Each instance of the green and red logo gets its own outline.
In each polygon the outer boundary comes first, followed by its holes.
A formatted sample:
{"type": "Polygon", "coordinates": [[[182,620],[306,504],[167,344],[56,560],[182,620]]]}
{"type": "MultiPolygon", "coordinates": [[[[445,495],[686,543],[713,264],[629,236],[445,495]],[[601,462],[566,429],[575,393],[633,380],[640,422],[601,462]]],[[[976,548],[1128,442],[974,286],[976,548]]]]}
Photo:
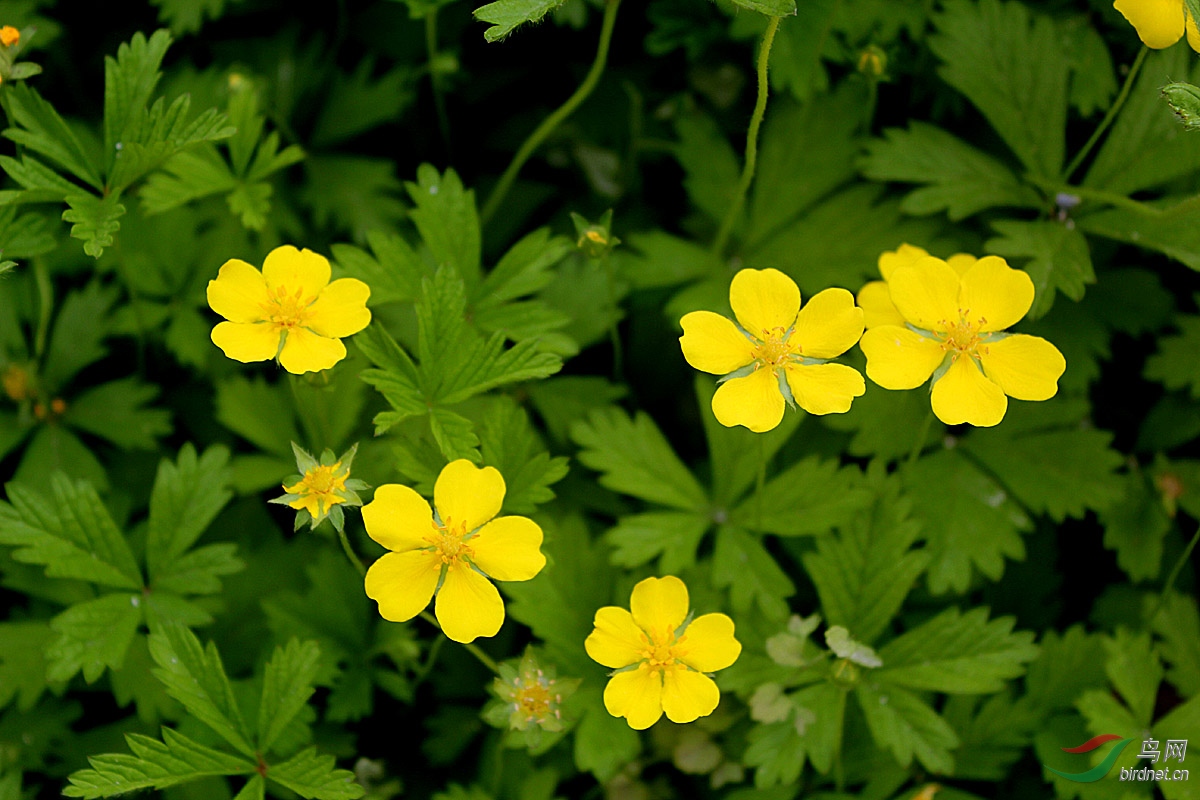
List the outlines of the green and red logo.
{"type": "Polygon", "coordinates": [[[1073,747],[1065,747],[1061,749],[1067,753],[1078,754],[1090,752],[1113,740],[1118,742],[1101,762],[1091,769],[1078,773],[1069,773],[1047,766],[1048,770],[1061,777],[1076,782],[1094,782],[1104,777],[1111,769],[1113,765],[1124,749],[1132,740],[1115,734],[1103,734],[1094,737],[1080,745],[1073,747]]]}

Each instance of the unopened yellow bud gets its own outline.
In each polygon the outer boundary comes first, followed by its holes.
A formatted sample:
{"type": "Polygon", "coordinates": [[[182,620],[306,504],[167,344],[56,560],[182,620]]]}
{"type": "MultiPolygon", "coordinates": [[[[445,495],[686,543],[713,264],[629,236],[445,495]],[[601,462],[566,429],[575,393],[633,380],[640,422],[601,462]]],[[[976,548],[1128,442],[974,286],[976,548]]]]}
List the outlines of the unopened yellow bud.
{"type": "Polygon", "coordinates": [[[0,28],[0,45],[8,47],[19,43],[20,37],[20,31],[15,27],[7,25],[0,28]]]}
{"type": "Polygon", "coordinates": [[[857,68],[859,72],[871,78],[876,79],[883,77],[887,68],[887,55],[882,49],[871,44],[859,54],[857,68]]]}
{"type": "Polygon", "coordinates": [[[0,384],[7,395],[16,402],[20,402],[32,396],[30,378],[28,372],[22,368],[14,365],[8,367],[0,377],[0,384]]]}

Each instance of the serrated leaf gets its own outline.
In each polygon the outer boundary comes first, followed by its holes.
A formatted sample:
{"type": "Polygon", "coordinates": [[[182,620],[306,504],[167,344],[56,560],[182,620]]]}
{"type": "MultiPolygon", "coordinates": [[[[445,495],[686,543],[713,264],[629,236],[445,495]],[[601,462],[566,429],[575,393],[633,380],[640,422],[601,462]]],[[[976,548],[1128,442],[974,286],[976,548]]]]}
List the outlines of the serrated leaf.
{"type": "Polygon", "coordinates": [[[1161,608],[1152,621],[1155,632],[1161,639],[1159,649],[1167,664],[1167,679],[1185,698],[1200,695],[1200,615],[1195,598],[1175,593],[1163,597],[1161,608]]]}
{"type": "Polygon", "coordinates": [[[723,133],[712,118],[696,110],[695,112],[678,116],[674,126],[679,140],[673,149],[673,154],[685,172],[683,186],[692,204],[714,221],[722,221],[736,194],[741,170],[739,159],[723,133]]]}
{"type": "Polygon", "coordinates": [[[604,708],[602,698],[597,688],[585,686],[574,695],[579,705],[586,709],[575,732],[574,740],[574,763],[579,770],[591,772],[599,780],[608,780],[625,765],[637,757],[642,748],[636,733],[621,719],[608,714],[604,708]]]}
{"type": "Polygon", "coordinates": [[[64,420],[74,427],[101,437],[123,448],[153,450],[158,446],[157,438],[171,434],[170,410],[143,407],[159,396],[159,388],[131,377],[102,384],[75,397],[68,407],[64,420]]]}
{"type": "Polygon", "coordinates": [[[610,559],[614,565],[628,567],[640,566],[657,558],[659,573],[676,574],[695,565],[697,550],[704,535],[714,523],[710,517],[694,513],[669,511],[621,516],[617,525],[605,534],[605,541],[615,549],[610,559]]]}
{"type": "Polygon", "coordinates": [[[1016,620],[1012,616],[987,620],[987,609],[976,608],[964,613],[953,607],[884,645],[879,652],[884,664],[877,674],[880,680],[918,690],[973,694],[995,692],[1002,689],[1005,681],[1019,676],[1025,672],[1024,664],[1038,656],[1038,648],[1033,644],[1034,634],[1030,632],[1011,632],[1016,620]]]}
{"type": "Polygon", "coordinates": [[[314,684],[320,658],[320,650],[316,642],[291,639],[285,647],[277,647],[265,670],[257,723],[257,749],[261,752],[269,751],[282,732],[307,703],[314,691],[314,684]]]}
{"type": "Polygon", "coordinates": [[[150,513],[146,546],[146,562],[153,583],[163,574],[178,572],[171,564],[188,550],[232,497],[232,493],[226,488],[230,478],[228,470],[229,451],[220,446],[211,447],[198,457],[193,446],[187,443],[180,451],[177,461],[164,460],[160,462],[150,498],[150,513]]]}
{"type": "Polygon", "coordinates": [[[405,207],[399,196],[402,185],[395,175],[395,161],[359,156],[320,154],[311,156],[303,163],[308,182],[300,196],[311,209],[316,224],[323,227],[336,226],[349,232],[355,240],[362,240],[368,231],[393,228],[405,215],[405,207]]]}
{"type": "Polygon", "coordinates": [[[548,229],[540,228],[525,236],[512,246],[489,272],[477,289],[471,293],[470,303],[476,310],[494,307],[534,293],[544,288],[555,277],[552,269],[572,250],[573,245],[567,238],[560,236],[552,237],[548,229]]]}
{"type": "MultiPolygon", "coordinates": [[[[6,90],[6,108],[13,126],[2,132],[5,137],[47,158],[97,190],[102,189],[103,184],[86,151],[71,128],[51,105],[26,83],[15,83],[6,90]]],[[[30,170],[40,167],[31,159],[22,159],[30,170]]],[[[8,172],[11,162],[5,161],[5,168],[8,172]]],[[[60,181],[53,181],[55,185],[61,185],[60,181]]]]}
{"type": "Polygon", "coordinates": [[[949,698],[943,710],[944,717],[960,738],[960,746],[955,752],[956,766],[955,775],[965,779],[1001,781],[1009,775],[1013,766],[1024,754],[1031,742],[1033,732],[1041,721],[1040,714],[1028,704],[1013,700],[1009,692],[1001,692],[983,699],[963,694],[949,698]]]}
{"type": "Polygon", "coordinates": [[[442,174],[429,164],[422,164],[418,169],[416,183],[405,183],[406,188],[416,207],[409,214],[437,266],[448,265],[456,270],[469,287],[476,285],[481,278],[481,240],[480,225],[472,190],[465,189],[458,175],[451,169],[442,174]]]}
{"type": "Polygon", "coordinates": [[[1082,299],[1087,285],[1095,283],[1096,279],[1086,238],[1076,228],[1051,220],[1022,221],[1014,220],[996,220],[991,225],[1000,235],[985,242],[984,247],[987,252],[1010,258],[1031,258],[1022,267],[1033,280],[1035,288],[1035,301],[1029,313],[1032,318],[1040,317],[1048,311],[1053,303],[1056,289],[1075,301],[1082,299]]]}
{"type": "Polygon", "coordinates": [[[102,286],[96,281],[82,289],[69,293],[58,310],[51,333],[49,349],[41,377],[49,391],[57,393],[62,391],[69,380],[83,368],[104,357],[108,353],[102,342],[108,332],[106,324],[109,313],[116,299],[116,292],[102,286]]]}
{"type": "Polygon", "coordinates": [[[0,504],[0,543],[20,547],[12,554],[16,561],[45,565],[47,577],[75,578],[120,589],[141,589],[142,576],[128,544],[93,487],[86,482],[74,483],[59,473],[51,480],[52,500],[15,482],[6,486],[10,504],[0,504]]]}
{"type": "Polygon", "coordinates": [[[951,0],[933,20],[939,32],[929,40],[930,49],[944,62],[938,75],[969,98],[1028,169],[1049,178],[1057,177],[1062,165],[1065,143],[1065,121],[1067,105],[1068,64],[1052,19],[1033,13],[1020,2],[951,0]]]}
{"type": "Polygon", "coordinates": [[[1079,216],[1077,220],[1078,227],[1087,233],[1130,244],[1144,249],[1162,253],[1194,270],[1200,270],[1200,209],[1192,199],[1177,197],[1144,204],[1144,211],[1121,206],[1079,216]]]}
{"type": "Polygon", "coordinates": [[[1127,573],[1133,582],[1157,579],[1161,570],[1164,540],[1171,527],[1171,521],[1163,507],[1161,498],[1149,488],[1147,476],[1137,469],[1132,470],[1121,477],[1122,489],[1113,503],[1100,513],[1100,520],[1104,527],[1104,547],[1116,551],[1118,566],[1127,573]]]}
{"type": "Polygon", "coordinates": [[[1118,628],[1114,637],[1105,637],[1102,641],[1106,654],[1105,671],[1112,685],[1120,695],[1139,726],[1148,726],[1152,720],[1157,696],[1164,672],[1158,655],[1153,646],[1148,632],[1132,632],[1124,628],[1118,628]]]}
{"type": "Polygon", "coordinates": [[[364,795],[365,791],[350,771],[336,768],[334,756],[319,754],[315,747],[303,750],[283,763],[271,765],[267,773],[267,779],[277,783],[295,792],[303,798],[315,800],[356,800],[364,795]]]}
{"type": "Polygon", "coordinates": [[[572,427],[572,437],[583,449],[578,456],[581,463],[602,473],[599,482],[607,488],[652,502],[687,511],[705,511],[707,504],[705,490],[678,457],[653,420],[641,411],[632,420],[617,407],[595,411],[572,427]]]}
{"type": "Polygon", "coordinates": [[[236,554],[238,545],[231,543],[218,543],[203,546],[187,552],[171,560],[152,577],[152,586],[160,592],[174,592],[186,595],[218,594],[222,588],[220,576],[240,572],[246,565],[236,554]]]}
{"type": "Polygon", "coordinates": [[[871,495],[859,485],[859,471],[852,467],[840,467],[836,461],[824,461],[812,455],[788,467],[765,484],[761,493],[750,493],[733,511],[729,519],[736,525],[782,536],[820,535],[846,523],[871,500],[871,495]]]}
{"type": "Polygon", "coordinates": [[[191,714],[210,728],[233,747],[247,756],[254,757],[255,752],[218,652],[212,642],[205,648],[188,628],[178,624],[163,624],[151,633],[149,641],[151,654],[158,667],[153,673],[166,687],[169,694],[181,703],[191,714]]]}
{"type": "Polygon", "coordinates": [[[70,235],[83,241],[85,253],[98,259],[105,249],[113,244],[113,235],[120,227],[119,219],[125,212],[125,206],[119,202],[119,194],[113,194],[100,198],[90,194],[74,194],[66,196],[65,200],[69,208],[61,214],[64,221],[74,223],[71,228],[70,235]]]}
{"type": "Polygon", "coordinates": [[[52,226],[52,221],[49,216],[41,213],[20,213],[18,208],[14,205],[6,207],[0,206],[0,258],[6,266],[0,269],[1,276],[16,266],[15,262],[7,259],[27,259],[50,252],[58,245],[52,226]]]}
{"type": "Polygon", "coordinates": [[[628,238],[629,250],[620,250],[611,257],[622,266],[622,277],[635,289],[655,288],[679,285],[712,273],[720,264],[709,250],[689,240],[674,236],[661,230],[632,233],[628,238]]]}
{"type": "Polygon", "coordinates": [[[484,33],[484,39],[490,43],[502,39],[522,24],[539,21],[542,17],[562,4],[563,0],[499,0],[476,9],[473,13],[476,18],[492,25],[484,33]]]}
{"type": "Polygon", "coordinates": [[[5,708],[15,700],[17,709],[25,713],[34,707],[47,687],[47,672],[44,652],[54,637],[54,633],[45,621],[7,621],[0,624],[0,708],[5,708]]]}
{"type": "Polygon", "coordinates": [[[817,92],[821,92],[828,88],[829,77],[822,60],[829,55],[828,46],[838,22],[838,17],[842,4],[839,0],[810,0],[796,4],[796,19],[780,25],[771,55],[770,86],[777,91],[786,91],[799,102],[807,104],[817,92]]]}
{"type": "Polygon", "coordinates": [[[792,16],[797,13],[796,0],[732,0],[734,4],[743,8],[769,16],[792,16]]]}
{"type": "Polygon", "coordinates": [[[429,273],[418,255],[403,237],[381,231],[370,231],[366,237],[371,249],[371,255],[358,248],[343,244],[332,244],[333,258],[348,276],[358,278],[370,285],[371,293],[368,304],[373,307],[385,303],[411,301],[418,296],[421,286],[421,279],[429,273]]]}
{"type": "Polygon", "coordinates": [[[926,769],[932,772],[946,774],[953,772],[955,760],[949,751],[959,746],[959,739],[947,722],[915,694],[898,686],[871,682],[859,684],[854,690],[874,740],[879,747],[890,750],[901,766],[908,767],[915,758],[926,769]]]}
{"type": "Polygon", "coordinates": [[[125,739],[134,755],[116,754],[89,757],[91,768],[77,771],[69,775],[70,785],[62,790],[65,796],[89,799],[107,797],[141,789],[160,789],[208,776],[253,774],[255,767],[253,762],[238,758],[200,744],[174,730],[163,727],[163,742],[138,734],[128,734],[125,739]]]}
{"type": "Polygon", "coordinates": [[[795,586],[772,555],[764,547],[760,538],[746,531],[730,526],[720,526],[717,531],[712,566],[712,581],[715,588],[729,588],[731,604],[740,612],[747,612],[754,603],[766,618],[772,620],[783,620],[787,615],[786,598],[795,593],[795,586]]]}
{"type": "Polygon", "coordinates": [[[333,86],[326,96],[309,140],[313,148],[324,148],[349,139],[361,133],[398,118],[402,112],[414,99],[412,71],[404,66],[396,67],[377,77],[373,77],[374,65],[372,58],[364,58],[352,74],[337,71],[333,86]]]}
{"type": "Polygon", "coordinates": [[[905,467],[903,476],[908,495],[913,503],[914,517],[923,523],[923,533],[931,559],[927,575],[931,593],[943,594],[950,590],[961,595],[968,590],[974,569],[992,581],[998,581],[1004,573],[1005,559],[1020,560],[1025,559],[1025,546],[1020,534],[1032,527],[1031,521],[997,484],[954,451],[944,450],[924,456],[905,467]]]}
{"type": "Polygon", "coordinates": [[[844,626],[858,639],[869,644],[883,632],[898,610],[918,577],[929,563],[929,554],[911,549],[920,527],[909,518],[910,506],[902,497],[897,480],[880,481],[878,473],[874,480],[877,494],[873,503],[834,535],[817,538],[815,551],[801,557],[806,571],[816,587],[824,617],[831,624],[844,626]]]}
{"type": "Polygon", "coordinates": [[[158,70],[164,55],[171,43],[171,36],[165,29],[153,33],[148,41],[141,32],[135,34],[129,42],[120,45],[116,58],[105,57],[105,84],[104,132],[105,152],[111,154],[117,153],[117,143],[127,139],[149,101],[161,75],[158,70]]]}
{"type": "Polygon", "coordinates": [[[68,681],[81,669],[86,683],[94,683],[107,668],[120,669],[139,625],[143,620],[140,595],[110,594],[94,600],[74,605],[51,620],[51,627],[60,637],[45,651],[48,662],[47,677],[54,681],[68,681]]]}
{"type": "Polygon", "coordinates": [[[160,169],[149,176],[139,193],[144,212],[148,215],[161,213],[209,195],[233,191],[238,184],[237,178],[214,146],[204,145],[178,153],[168,159],[160,169]]]}
{"type": "Polygon", "coordinates": [[[109,483],[105,470],[96,457],[68,428],[57,426],[42,426],[37,429],[26,447],[14,479],[27,484],[44,484],[58,471],[74,479],[88,481],[101,491],[108,491],[109,483]]]}
{"type": "Polygon", "coordinates": [[[537,506],[554,499],[555,495],[550,487],[567,475],[568,466],[566,457],[551,457],[535,433],[528,415],[523,408],[507,398],[497,398],[485,412],[478,429],[482,462],[498,469],[505,478],[506,489],[503,508],[510,513],[529,514],[537,510],[537,506]]]}
{"type": "Polygon", "coordinates": [[[159,10],[159,20],[168,24],[174,33],[181,34],[198,32],[206,18],[213,20],[219,19],[223,14],[226,0],[150,0],[159,10]]]}
{"type": "Polygon", "coordinates": [[[1029,664],[1025,681],[1028,701],[1045,714],[1071,707],[1083,691],[1103,687],[1106,683],[1103,664],[1105,657],[1101,636],[1086,633],[1080,625],[1074,625],[1061,634],[1051,630],[1046,632],[1039,644],[1039,656],[1029,664]]]}
{"type": "Polygon", "coordinates": [[[1086,16],[1055,20],[1065,40],[1063,48],[1069,59],[1072,74],[1069,92],[1070,103],[1084,119],[1107,108],[1118,89],[1111,56],[1106,42],[1086,16]]]}
{"type": "Polygon", "coordinates": [[[875,180],[928,184],[909,193],[901,203],[901,210],[914,215],[925,215],[945,210],[951,220],[961,220],[987,208],[1002,207],[1040,208],[1043,202],[1037,192],[1020,181],[1007,166],[938,127],[914,120],[907,130],[893,128],[884,131],[884,138],[868,143],[868,154],[864,162],[864,175],[875,180]]]}
{"type": "Polygon", "coordinates": [[[474,424],[468,419],[444,408],[436,407],[429,410],[430,424],[431,430],[440,450],[447,460],[466,459],[472,461],[480,461],[480,455],[478,450],[479,440],[474,430],[474,424]]]}
{"type": "Polygon", "coordinates": [[[1179,314],[1174,321],[1179,333],[1173,336],[1163,336],[1158,341],[1158,351],[1147,360],[1144,372],[1146,378],[1160,382],[1169,389],[1188,389],[1192,398],[1200,398],[1200,368],[1194,355],[1200,345],[1200,315],[1179,314]]]}
{"type": "Polygon", "coordinates": [[[216,383],[216,417],[221,423],[265,451],[281,456],[286,459],[292,459],[291,442],[300,440],[291,403],[287,399],[283,387],[269,384],[259,379],[248,380],[239,376],[231,376],[216,383]]]}

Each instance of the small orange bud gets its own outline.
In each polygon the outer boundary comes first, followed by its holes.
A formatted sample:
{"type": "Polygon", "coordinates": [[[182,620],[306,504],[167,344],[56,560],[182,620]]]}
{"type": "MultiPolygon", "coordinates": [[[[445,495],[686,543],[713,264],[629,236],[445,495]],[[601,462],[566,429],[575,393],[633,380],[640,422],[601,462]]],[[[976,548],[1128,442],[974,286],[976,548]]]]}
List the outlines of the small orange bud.
{"type": "Polygon", "coordinates": [[[54,398],[51,402],[51,411],[56,415],[60,415],[66,411],[66,402],[61,398],[54,398]]]}
{"type": "Polygon", "coordinates": [[[19,43],[20,37],[20,31],[15,27],[7,25],[0,28],[0,44],[6,47],[19,43]]]}

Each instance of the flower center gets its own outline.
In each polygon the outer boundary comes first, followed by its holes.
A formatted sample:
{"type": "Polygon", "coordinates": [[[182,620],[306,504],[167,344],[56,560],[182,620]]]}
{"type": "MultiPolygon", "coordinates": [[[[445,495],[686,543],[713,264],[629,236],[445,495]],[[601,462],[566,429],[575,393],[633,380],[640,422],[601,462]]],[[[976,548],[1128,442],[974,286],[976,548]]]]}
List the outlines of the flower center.
{"type": "Polygon", "coordinates": [[[329,506],[346,502],[336,493],[345,489],[345,475],[337,475],[341,465],[339,461],[331,466],[318,466],[307,471],[300,482],[290,487],[285,486],[285,491],[304,497],[314,497],[329,506]]]}
{"type": "Polygon", "coordinates": [[[943,351],[952,353],[955,358],[960,354],[964,353],[972,357],[987,353],[987,346],[982,344],[983,338],[980,329],[986,322],[985,317],[980,317],[974,322],[969,318],[970,309],[959,309],[959,319],[953,322],[946,320],[938,321],[943,330],[936,335],[941,339],[941,347],[943,351]]]}
{"type": "Polygon", "coordinates": [[[660,670],[684,668],[682,661],[687,651],[681,648],[687,637],[683,636],[676,638],[673,630],[665,630],[660,632],[643,633],[642,638],[644,646],[640,654],[650,668],[660,670]]]}
{"type": "Polygon", "coordinates": [[[517,710],[530,720],[536,720],[549,712],[553,697],[544,679],[535,682],[521,685],[515,694],[514,701],[518,708],[517,710]]]}
{"type": "Polygon", "coordinates": [[[786,329],[779,327],[768,330],[764,329],[753,350],[753,356],[756,361],[756,368],[761,365],[771,369],[775,369],[783,365],[793,357],[800,354],[801,348],[790,341],[786,329]]]}
{"type": "Polygon", "coordinates": [[[312,315],[310,308],[316,297],[303,297],[303,287],[291,292],[283,285],[268,289],[269,302],[260,304],[265,320],[280,329],[287,330],[305,326],[312,315]]]}
{"type": "Polygon", "coordinates": [[[473,557],[473,549],[464,541],[467,533],[464,523],[455,524],[451,518],[446,518],[443,525],[439,525],[435,519],[432,523],[433,533],[423,539],[430,543],[438,554],[442,563],[451,566],[463,559],[473,557]]]}

